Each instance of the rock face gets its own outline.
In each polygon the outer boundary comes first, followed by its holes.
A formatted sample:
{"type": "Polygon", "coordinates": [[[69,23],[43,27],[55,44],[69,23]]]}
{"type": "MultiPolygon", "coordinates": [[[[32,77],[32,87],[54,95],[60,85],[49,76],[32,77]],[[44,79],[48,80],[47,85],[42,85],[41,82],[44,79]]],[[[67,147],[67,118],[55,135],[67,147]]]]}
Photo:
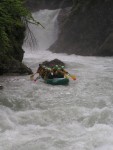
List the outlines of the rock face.
{"type": "Polygon", "coordinates": [[[60,53],[64,53],[80,55],[89,56],[113,56],[113,42],[112,44],[113,36],[113,0],[85,0],[87,1],[79,0],[31,0],[27,0],[26,4],[31,10],[32,11],[36,11],[40,9],[55,9],[62,8],[62,9],[59,14],[58,18],[59,28],[59,34],[58,38],[54,44],[48,49],[52,51],[53,52],[60,53]]]}
{"type": "Polygon", "coordinates": [[[42,9],[51,9],[54,10],[52,9],[65,8],[71,6],[72,6],[73,0],[26,0],[26,6],[32,11],[36,11],[42,9]]]}
{"type": "Polygon", "coordinates": [[[48,67],[51,67],[56,65],[65,66],[64,62],[63,62],[58,59],[53,59],[55,60],[48,61],[44,61],[42,64],[48,67]]]}
{"type": "Polygon", "coordinates": [[[70,10],[63,9],[59,15],[58,19],[59,23],[59,35],[57,40],[49,49],[54,52],[61,53],[75,54],[79,55],[94,56],[113,56],[113,1],[111,0],[94,0],[96,1],[87,0],[87,5],[86,3],[79,7],[79,2],[78,4],[75,8],[76,10],[72,13],[70,13],[70,10]]]}
{"type": "Polygon", "coordinates": [[[24,35],[25,27],[20,27],[22,28],[17,28],[19,29],[15,31],[14,29],[13,34],[13,38],[15,38],[15,42],[12,43],[13,46],[12,47],[7,50],[9,51],[4,52],[0,46],[0,75],[7,74],[7,73],[12,74],[12,73],[15,74],[15,73],[20,74],[31,74],[32,72],[32,70],[23,64],[22,61],[24,53],[24,52],[22,48],[23,41],[24,39],[24,35]]]}

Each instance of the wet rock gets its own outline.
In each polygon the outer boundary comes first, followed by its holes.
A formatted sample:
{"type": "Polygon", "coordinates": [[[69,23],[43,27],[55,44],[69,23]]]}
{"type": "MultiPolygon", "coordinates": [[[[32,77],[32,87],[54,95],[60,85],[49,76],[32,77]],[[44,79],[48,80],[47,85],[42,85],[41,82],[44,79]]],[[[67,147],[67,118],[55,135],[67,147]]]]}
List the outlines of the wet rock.
{"type": "Polygon", "coordinates": [[[0,75],[9,74],[9,75],[12,74],[12,75],[15,74],[21,75],[28,74],[32,74],[33,73],[32,70],[22,63],[17,60],[13,59],[9,59],[9,60],[6,61],[6,59],[4,63],[0,64],[0,75]]]}
{"type": "Polygon", "coordinates": [[[113,1],[111,0],[104,0],[106,1],[101,0],[99,1],[97,0],[93,1],[89,0],[87,1],[83,1],[83,4],[79,5],[79,2],[82,2],[78,0],[78,4],[75,8],[75,11],[65,10],[66,9],[61,10],[58,17],[59,27],[59,34],[57,39],[54,44],[50,46],[49,50],[56,53],[63,53],[80,55],[87,56],[113,56],[113,51],[112,46],[113,48],[113,43],[112,41],[113,37],[111,36],[113,33],[113,6],[113,1]]]}
{"type": "Polygon", "coordinates": [[[25,34],[25,27],[23,24],[22,28],[20,25],[20,27],[16,27],[14,26],[11,31],[11,33],[9,33],[9,36],[13,39],[9,39],[11,40],[11,44],[7,51],[1,46],[0,47],[0,75],[9,74],[32,74],[32,70],[23,64],[22,62],[24,54],[24,50],[22,49],[23,41],[25,36],[24,32],[25,34]]]}
{"type": "Polygon", "coordinates": [[[44,61],[42,64],[46,66],[51,67],[55,65],[58,65],[65,66],[65,63],[58,59],[53,59],[55,60],[48,61],[44,61]]]}
{"type": "Polygon", "coordinates": [[[1,86],[0,84],[0,90],[4,89],[3,88],[2,84],[1,86]]]}

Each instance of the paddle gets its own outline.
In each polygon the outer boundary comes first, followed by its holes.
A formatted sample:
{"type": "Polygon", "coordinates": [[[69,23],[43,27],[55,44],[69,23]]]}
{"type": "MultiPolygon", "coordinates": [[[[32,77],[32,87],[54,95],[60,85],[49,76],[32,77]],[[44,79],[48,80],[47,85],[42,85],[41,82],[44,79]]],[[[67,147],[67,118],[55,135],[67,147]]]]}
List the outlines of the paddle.
{"type": "Polygon", "coordinates": [[[33,80],[36,82],[39,78],[40,80],[40,76],[36,77],[37,78],[33,80]]]}
{"type": "Polygon", "coordinates": [[[72,75],[68,73],[67,76],[71,77],[73,80],[76,80],[76,76],[74,75],[72,75]]]}
{"type": "Polygon", "coordinates": [[[34,75],[38,72],[35,73],[31,75],[30,74],[30,79],[33,80],[34,80],[34,75]]]}
{"type": "Polygon", "coordinates": [[[61,72],[63,74],[65,74],[63,75],[67,78],[71,77],[73,80],[76,80],[76,76],[74,75],[72,75],[65,71],[66,72],[62,71],[58,71],[61,72]]]}

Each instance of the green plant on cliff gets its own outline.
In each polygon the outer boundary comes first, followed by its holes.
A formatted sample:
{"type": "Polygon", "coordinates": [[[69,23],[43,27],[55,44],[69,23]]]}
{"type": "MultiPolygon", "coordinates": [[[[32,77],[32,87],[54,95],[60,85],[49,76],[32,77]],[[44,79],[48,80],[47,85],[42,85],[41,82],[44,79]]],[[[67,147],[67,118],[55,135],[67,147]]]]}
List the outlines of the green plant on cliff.
{"type": "Polygon", "coordinates": [[[28,22],[38,25],[39,24],[41,24],[35,20],[34,19],[31,14],[29,10],[24,7],[24,1],[22,0],[0,0],[0,53],[3,53],[9,51],[14,45],[14,43],[18,41],[16,38],[16,37],[19,38],[16,36],[16,32],[18,32],[18,29],[22,29],[25,30],[25,25],[26,27],[28,22]]]}

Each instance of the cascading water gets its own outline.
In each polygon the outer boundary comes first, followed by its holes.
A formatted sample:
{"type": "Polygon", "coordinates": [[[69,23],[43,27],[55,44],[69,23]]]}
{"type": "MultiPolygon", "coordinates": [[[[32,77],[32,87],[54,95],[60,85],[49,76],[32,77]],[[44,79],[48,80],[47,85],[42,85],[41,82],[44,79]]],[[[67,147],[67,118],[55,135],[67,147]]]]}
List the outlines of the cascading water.
{"type": "MultiPolygon", "coordinates": [[[[41,10],[38,12],[33,13],[33,17],[42,24],[38,26],[37,26],[33,24],[29,24],[29,27],[34,37],[34,43],[33,47],[30,47],[33,48],[33,50],[37,50],[35,52],[38,50],[39,51],[43,51],[49,48],[49,46],[53,44],[56,39],[57,39],[58,29],[57,19],[56,19],[60,10],[41,10]]],[[[31,52],[31,50],[28,43],[29,42],[30,42],[32,46],[32,37],[28,34],[30,34],[27,30],[27,34],[28,38],[26,42],[25,42],[23,47],[24,47],[25,50],[26,48],[26,54],[28,51],[31,52]],[[31,43],[30,41],[31,39],[31,43]]]]}
{"type": "Polygon", "coordinates": [[[57,58],[65,62],[67,66],[67,70],[72,74],[76,74],[77,78],[76,82],[70,79],[70,86],[56,86],[48,85],[43,82],[38,80],[36,83],[30,81],[29,76],[18,76],[0,77],[0,83],[4,86],[4,90],[0,90],[0,150],[113,150],[113,66],[113,58],[105,57],[107,58],[97,57],[85,57],[73,55],[61,54],[56,54],[45,50],[54,42],[57,37],[57,30],[55,30],[57,22],[54,17],[56,12],[54,11],[44,10],[34,14],[37,18],[38,15],[41,20],[37,19],[45,26],[45,28],[51,32],[46,31],[46,35],[44,29],[41,28],[36,32],[36,28],[32,27],[30,28],[34,33],[38,33],[36,37],[38,44],[34,51],[30,51],[30,47],[23,45],[26,52],[24,60],[24,64],[25,63],[35,71],[36,71],[38,64],[43,61],[52,59],[57,58]],[[48,27],[42,23],[44,19],[48,27]],[[54,20],[51,25],[52,17],[54,20]]]}

